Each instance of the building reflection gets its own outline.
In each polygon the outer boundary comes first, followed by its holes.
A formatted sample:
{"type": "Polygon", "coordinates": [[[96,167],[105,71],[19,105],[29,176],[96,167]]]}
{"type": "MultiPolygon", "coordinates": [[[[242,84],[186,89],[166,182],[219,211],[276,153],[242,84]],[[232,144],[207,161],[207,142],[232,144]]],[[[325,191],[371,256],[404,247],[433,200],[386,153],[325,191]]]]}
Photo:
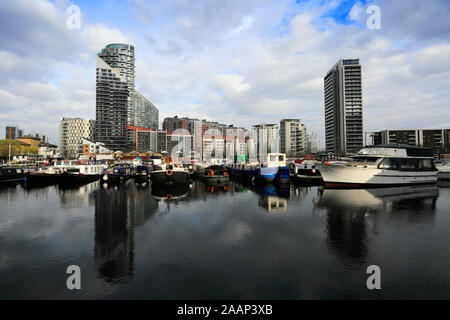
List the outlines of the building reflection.
{"type": "Polygon", "coordinates": [[[94,192],[95,204],[95,261],[97,270],[101,278],[109,282],[125,282],[132,278],[133,274],[134,250],[134,229],[143,224],[155,213],[158,208],[158,202],[154,198],[150,196],[150,188],[148,184],[144,185],[133,184],[131,181],[120,185],[110,186],[104,184],[94,192]]]}
{"type": "Polygon", "coordinates": [[[99,188],[99,182],[97,181],[95,182],[68,186],[66,185],[58,185],[59,194],[60,196],[61,206],[64,208],[76,208],[82,206],[89,206],[94,204],[93,192],[99,188]]]}
{"type": "Polygon", "coordinates": [[[324,190],[317,206],[327,208],[327,244],[332,252],[339,256],[363,261],[368,252],[368,240],[369,220],[372,228],[377,229],[377,220],[385,216],[389,219],[403,219],[406,214],[409,222],[416,223],[431,223],[434,218],[434,214],[439,191],[437,185],[431,186],[416,186],[396,188],[361,189],[348,190],[330,189],[324,190]]]}

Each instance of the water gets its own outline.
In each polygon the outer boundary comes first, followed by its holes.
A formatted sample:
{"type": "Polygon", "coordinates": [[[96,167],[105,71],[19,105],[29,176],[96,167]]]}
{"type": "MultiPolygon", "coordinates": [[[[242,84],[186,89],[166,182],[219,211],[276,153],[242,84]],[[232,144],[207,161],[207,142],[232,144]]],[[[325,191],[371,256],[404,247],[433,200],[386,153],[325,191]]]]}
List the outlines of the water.
{"type": "Polygon", "coordinates": [[[166,189],[137,185],[130,181],[120,186],[104,187],[97,182],[72,189],[62,189],[57,186],[25,188],[21,185],[0,188],[0,298],[63,299],[117,298],[174,299],[363,299],[419,298],[450,299],[450,188],[436,186],[371,190],[324,190],[320,187],[253,187],[232,181],[224,187],[209,187],[196,180],[192,187],[166,189]],[[81,267],[81,290],[68,290],[66,286],[66,268],[73,263],[81,267]],[[373,263],[381,268],[381,290],[367,290],[367,267],[373,263]]]}

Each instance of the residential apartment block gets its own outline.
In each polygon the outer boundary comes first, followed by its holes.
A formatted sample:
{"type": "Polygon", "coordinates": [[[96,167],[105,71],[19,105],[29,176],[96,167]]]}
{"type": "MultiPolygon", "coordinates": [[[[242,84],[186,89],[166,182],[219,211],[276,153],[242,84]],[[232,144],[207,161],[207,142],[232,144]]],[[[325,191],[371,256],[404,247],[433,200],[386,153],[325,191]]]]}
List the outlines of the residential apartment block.
{"type": "Polygon", "coordinates": [[[87,119],[79,118],[63,118],[60,123],[59,130],[59,146],[61,155],[69,159],[78,159],[79,155],[83,154],[83,138],[87,139],[92,140],[94,131],[95,121],[87,119]]]}
{"type": "Polygon", "coordinates": [[[326,151],[341,154],[352,154],[358,152],[363,146],[363,112],[362,89],[362,75],[361,66],[358,59],[341,59],[329,70],[324,79],[324,94],[326,151]]]}

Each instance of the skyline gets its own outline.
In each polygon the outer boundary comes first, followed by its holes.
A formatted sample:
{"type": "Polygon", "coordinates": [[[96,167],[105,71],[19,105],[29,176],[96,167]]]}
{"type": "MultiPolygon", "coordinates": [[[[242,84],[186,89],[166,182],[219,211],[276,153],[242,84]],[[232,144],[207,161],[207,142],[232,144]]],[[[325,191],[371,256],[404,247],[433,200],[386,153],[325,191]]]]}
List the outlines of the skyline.
{"type": "Polygon", "coordinates": [[[0,81],[0,96],[3,102],[0,108],[0,123],[4,126],[14,123],[27,130],[46,134],[54,144],[58,139],[58,123],[64,117],[95,119],[95,62],[97,52],[108,43],[123,42],[133,44],[136,49],[136,88],[160,110],[160,127],[164,118],[175,115],[209,120],[248,128],[259,123],[277,123],[284,118],[298,118],[306,125],[309,134],[315,132],[323,146],[324,140],[323,76],[341,58],[359,58],[363,69],[364,131],[406,128],[450,128],[449,98],[447,92],[449,84],[450,23],[446,18],[450,4],[445,1],[434,1],[425,5],[418,1],[391,4],[387,1],[294,1],[273,3],[266,1],[232,2],[198,2],[176,1],[168,3],[154,3],[137,0],[124,2],[109,0],[92,3],[85,1],[7,1],[0,3],[0,26],[2,41],[0,45],[0,67],[4,75],[0,81]],[[381,12],[381,30],[371,30],[366,27],[366,7],[371,4],[379,5],[381,12]],[[67,29],[67,9],[73,3],[81,9],[81,29],[67,29]]]}

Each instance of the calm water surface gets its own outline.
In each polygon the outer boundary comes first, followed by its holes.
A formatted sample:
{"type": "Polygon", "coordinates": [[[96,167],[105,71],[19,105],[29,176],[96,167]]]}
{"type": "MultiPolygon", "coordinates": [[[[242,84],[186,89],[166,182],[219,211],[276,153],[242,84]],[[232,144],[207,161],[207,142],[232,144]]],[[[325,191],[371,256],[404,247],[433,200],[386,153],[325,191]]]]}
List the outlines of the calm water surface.
{"type": "Polygon", "coordinates": [[[450,188],[436,186],[369,190],[324,190],[320,187],[276,187],[272,185],[256,187],[232,181],[223,187],[209,187],[196,180],[191,187],[181,186],[169,189],[136,184],[130,181],[119,186],[102,186],[97,182],[70,189],[54,186],[31,188],[20,185],[0,188],[0,298],[63,299],[108,298],[180,299],[303,299],[450,298],[450,188]],[[369,291],[366,286],[366,268],[373,264],[380,266],[382,290],[369,291]],[[81,266],[81,290],[68,290],[66,286],[66,267],[73,264],[81,266]]]}

